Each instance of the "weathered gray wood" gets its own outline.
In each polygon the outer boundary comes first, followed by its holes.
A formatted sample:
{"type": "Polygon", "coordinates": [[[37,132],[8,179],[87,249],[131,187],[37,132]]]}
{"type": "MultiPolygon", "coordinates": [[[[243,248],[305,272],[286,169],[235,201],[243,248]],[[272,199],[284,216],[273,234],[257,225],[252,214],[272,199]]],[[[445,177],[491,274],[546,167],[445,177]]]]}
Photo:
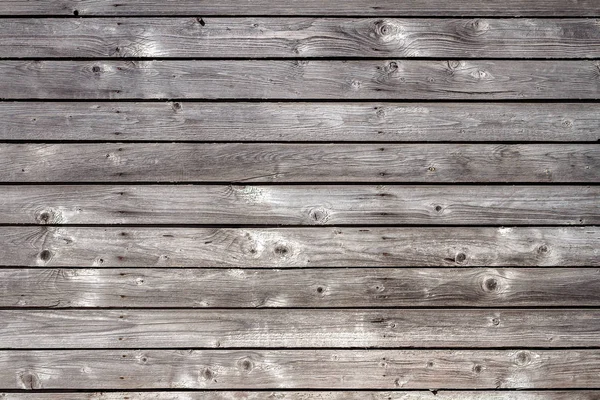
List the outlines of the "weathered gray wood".
{"type": "Polygon", "coordinates": [[[113,61],[108,60],[74,61],[2,60],[0,64],[0,96],[4,99],[237,99],[241,98],[262,99],[427,99],[450,100],[475,99],[600,99],[600,63],[596,61],[559,61],[471,60],[467,61],[409,60],[332,61],[282,60],[215,60],[113,61]]]}
{"type": "Polygon", "coordinates": [[[600,270],[591,268],[547,268],[543,270],[522,268],[499,269],[481,268],[465,269],[461,268],[335,269],[313,269],[309,272],[296,269],[281,270],[205,269],[126,269],[122,268],[78,269],[16,269],[2,268],[0,272],[0,307],[116,307],[158,308],[165,307],[213,308],[346,307],[520,307],[600,306],[600,270]]]}
{"type": "Polygon", "coordinates": [[[316,185],[267,186],[215,185],[39,185],[10,185],[0,189],[0,224],[234,224],[323,225],[346,225],[350,224],[389,225],[393,224],[514,225],[563,225],[600,224],[600,186],[469,186],[377,185],[316,185]]]}
{"type": "Polygon", "coordinates": [[[0,182],[273,182],[458,182],[539,182],[592,183],[600,181],[600,146],[596,144],[344,144],[203,143],[144,143],[26,144],[0,143],[0,182]]]}
{"type": "Polygon", "coordinates": [[[4,20],[0,25],[0,55],[4,58],[35,57],[98,57],[102,58],[125,57],[204,57],[211,58],[234,57],[248,58],[275,57],[456,57],[549,58],[594,58],[600,56],[600,27],[594,19],[441,19],[343,18],[189,18],[141,18],[51,19],[45,18],[4,20]]]}
{"type": "Polygon", "coordinates": [[[393,15],[418,16],[479,16],[483,15],[502,16],[600,16],[600,6],[595,0],[549,0],[542,2],[535,0],[508,0],[500,2],[493,0],[479,0],[475,2],[462,1],[450,3],[444,0],[406,0],[400,1],[378,0],[332,0],[325,2],[318,0],[297,1],[293,0],[279,1],[258,0],[248,1],[225,0],[217,2],[205,0],[181,0],[177,1],[137,0],[120,1],[116,0],[51,0],[39,1],[3,0],[0,4],[0,15],[161,15],[189,15],[193,16],[214,15],[320,15],[384,16],[393,15]]]}
{"type": "Polygon", "coordinates": [[[0,310],[0,349],[63,348],[172,348],[176,347],[215,348],[321,348],[401,348],[409,347],[486,348],[597,346],[600,327],[600,310],[547,310],[531,309],[509,310],[462,310],[450,309],[428,310],[273,310],[109,310],[46,310],[40,311],[0,310]]]}
{"type": "Polygon", "coordinates": [[[596,388],[600,371],[600,350],[345,350],[314,350],[110,350],[0,351],[0,388],[5,389],[166,389],[170,388],[245,389],[299,388],[332,389],[437,389],[553,388],[596,388]]]}
{"type": "Polygon", "coordinates": [[[480,266],[600,266],[600,227],[538,228],[314,228],[128,228],[56,227],[29,227],[0,227],[0,265],[8,266],[125,267],[216,267],[277,268],[300,267],[357,267],[480,266]]]}
{"type": "Polygon", "coordinates": [[[403,391],[394,390],[389,392],[377,391],[332,391],[328,392],[316,391],[290,391],[280,392],[260,391],[250,392],[230,391],[226,392],[218,391],[187,392],[183,391],[171,392],[99,392],[87,393],[83,392],[73,393],[68,392],[58,393],[30,393],[24,392],[0,393],[0,398],[8,400],[166,400],[268,400],[276,399],[283,400],[575,400],[597,400],[600,392],[596,390],[540,391],[447,391],[443,390],[403,391]]]}
{"type": "Polygon", "coordinates": [[[573,141],[600,141],[600,114],[597,104],[587,103],[308,103],[255,103],[233,102],[202,103],[188,102],[141,103],[93,102],[0,102],[0,140],[155,141],[339,141],[573,141]]]}

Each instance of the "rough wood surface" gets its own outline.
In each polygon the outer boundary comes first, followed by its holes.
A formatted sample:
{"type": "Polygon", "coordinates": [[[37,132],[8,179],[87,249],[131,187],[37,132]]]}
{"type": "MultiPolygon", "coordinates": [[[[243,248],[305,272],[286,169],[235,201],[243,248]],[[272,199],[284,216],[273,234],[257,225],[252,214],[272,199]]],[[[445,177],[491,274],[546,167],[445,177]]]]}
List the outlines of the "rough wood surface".
{"type": "Polygon", "coordinates": [[[597,400],[600,395],[600,391],[594,390],[574,390],[558,391],[554,390],[536,391],[457,391],[435,390],[411,391],[394,390],[389,392],[377,391],[287,391],[283,392],[259,391],[252,392],[230,391],[206,391],[194,392],[190,391],[164,392],[99,392],[87,393],[83,392],[73,393],[68,392],[58,393],[45,393],[41,392],[31,393],[22,392],[0,393],[0,398],[7,400],[270,400],[274,399],[285,400],[575,400],[597,400]]]}
{"type": "Polygon", "coordinates": [[[225,392],[218,391],[204,392],[188,392],[184,391],[170,392],[122,392],[68,393],[45,393],[41,392],[31,393],[22,392],[0,393],[0,398],[8,400],[166,400],[268,400],[276,399],[283,400],[575,400],[597,400],[600,395],[600,391],[594,390],[580,390],[508,391],[504,392],[492,391],[457,391],[435,390],[409,391],[395,390],[390,392],[360,391],[345,392],[341,391],[330,392],[312,391],[297,392],[293,391],[279,392],[264,391],[248,392],[233,391],[225,392]]]}
{"type": "Polygon", "coordinates": [[[0,143],[0,182],[107,182],[320,182],[417,182],[448,183],[471,182],[540,182],[595,183],[600,181],[600,146],[596,144],[339,144],[209,143],[142,143],[26,144],[0,143]]]}
{"type": "Polygon", "coordinates": [[[572,387],[581,389],[597,387],[600,370],[600,350],[346,350],[314,350],[88,350],[36,351],[18,350],[0,351],[0,389],[165,389],[169,388],[244,389],[303,388],[328,389],[442,389],[451,387],[455,389],[536,388],[558,389],[572,387]]]}
{"type": "Polygon", "coordinates": [[[597,104],[591,103],[353,103],[303,102],[296,103],[194,102],[122,102],[0,102],[0,140],[143,141],[322,141],[327,142],[364,141],[426,141],[550,141],[575,142],[600,140],[600,115],[597,104]]]}
{"type": "Polygon", "coordinates": [[[434,227],[406,228],[251,228],[161,228],[113,227],[35,227],[0,227],[0,265],[8,266],[67,267],[204,267],[276,268],[339,267],[498,266],[600,266],[600,227],[526,228],[438,228],[434,227]]]}
{"type": "Polygon", "coordinates": [[[151,348],[372,348],[442,347],[447,348],[488,348],[597,346],[600,327],[600,310],[548,310],[530,309],[508,310],[455,310],[449,309],[427,310],[343,310],[201,310],[46,310],[40,311],[0,310],[0,349],[63,348],[126,348],[130,349],[151,348]]]}
{"type": "Polygon", "coordinates": [[[481,58],[490,57],[513,58],[596,58],[600,56],[600,26],[594,19],[440,19],[342,18],[163,18],[9,19],[0,24],[0,54],[2,58],[90,57],[109,58],[127,57],[240,58],[285,57],[386,57],[481,58]]]}
{"type": "Polygon", "coordinates": [[[544,61],[486,60],[449,61],[427,60],[312,61],[302,60],[212,60],[120,61],[101,60],[78,61],[1,60],[0,65],[0,99],[281,99],[385,99],[389,100],[412,99],[458,100],[465,99],[495,100],[504,99],[600,99],[600,63],[596,61],[548,60],[544,61]]]}
{"type": "Polygon", "coordinates": [[[220,185],[35,185],[3,186],[0,192],[0,224],[192,224],[329,225],[367,224],[372,225],[413,224],[418,225],[441,224],[464,225],[563,225],[600,224],[600,186],[492,186],[354,185],[298,185],[276,186],[220,185]]]}
{"type": "Polygon", "coordinates": [[[370,269],[354,268],[311,269],[310,273],[295,269],[282,270],[238,269],[139,269],[111,268],[89,269],[18,269],[2,268],[0,272],[0,307],[42,307],[63,308],[76,307],[151,308],[174,307],[205,308],[258,308],[307,307],[312,308],[359,307],[521,307],[600,306],[600,270],[592,268],[546,268],[542,271],[534,268],[426,268],[370,269]]]}
{"type": "Polygon", "coordinates": [[[0,4],[0,15],[136,15],[189,15],[193,16],[214,15],[293,15],[380,16],[396,15],[409,16],[479,16],[483,15],[498,16],[600,16],[600,5],[594,0],[548,0],[541,2],[537,0],[507,0],[500,2],[493,0],[449,2],[445,0],[408,0],[400,1],[378,0],[332,0],[325,2],[318,0],[306,0],[302,1],[290,0],[281,1],[257,0],[250,1],[228,0],[219,1],[197,0],[162,1],[152,0],[130,0],[126,2],[115,0],[51,0],[39,1],[3,0],[0,4]]]}

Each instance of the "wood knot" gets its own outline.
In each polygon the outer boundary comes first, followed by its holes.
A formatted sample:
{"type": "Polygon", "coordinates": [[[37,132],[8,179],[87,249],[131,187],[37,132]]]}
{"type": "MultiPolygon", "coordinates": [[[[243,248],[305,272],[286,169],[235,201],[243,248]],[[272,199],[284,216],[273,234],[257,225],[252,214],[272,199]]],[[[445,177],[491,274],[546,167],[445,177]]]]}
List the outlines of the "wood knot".
{"type": "Polygon", "coordinates": [[[99,73],[101,70],[99,66],[93,66],[92,68],[92,72],[97,73],[99,73]]]}
{"type": "Polygon", "coordinates": [[[489,278],[485,280],[484,283],[483,288],[484,286],[485,291],[491,292],[499,290],[498,289],[499,285],[497,280],[493,278],[489,278]]]}
{"type": "Polygon", "coordinates": [[[442,206],[438,205],[435,206],[435,211],[439,213],[441,213],[443,209],[442,206]]]}
{"type": "Polygon", "coordinates": [[[205,368],[202,373],[202,376],[204,379],[209,381],[214,379],[214,374],[209,368],[205,368]]]}
{"type": "Polygon", "coordinates": [[[474,373],[479,374],[483,371],[483,367],[480,365],[476,364],[475,366],[474,364],[473,371],[474,373]]]}
{"type": "Polygon", "coordinates": [[[498,326],[500,323],[500,322],[499,318],[492,318],[492,323],[494,326],[498,326]]]}
{"type": "Polygon", "coordinates": [[[321,287],[317,287],[316,291],[320,294],[323,293],[324,289],[321,287]]]}
{"type": "Polygon", "coordinates": [[[317,207],[319,208],[314,208],[309,211],[309,216],[310,220],[314,222],[314,223],[323,224],[327,222],[329,218],[329,211],[322,207],[317,207]]]}
{"type": "Polygon", "coordinates": [[[465,254],[461,252],[461,253],[456,254],[455,258],[455,262],[459,263],[463,263],[466,259],[466,255],[465,254]]]}
{"type": "Polygon", "coordinates": [[[240,369],[246,372],[247,372],[251,371],[254,367],[254,366],[253,362],[249,359],[246,358],[246,359],[241,360],[238,364],[240,369]]]}
{"type": "Polygon", "coordinates": [[[172,109],[175,111],[177,111],[181,109],[182,107],[181,103],[177,102],[173,102],[175,103],[172,103],[172,109]]]}
{"type": "Polygon", "coordinates": [[[385,21],[381,20],[375,24],[375,29],[376,33],[380,36],[386,36],[391,34],[394,30],[393,26],[385,21]]]}
{"type": "Polygon", "coordinates": [[[52,216],[50,212],[46,211],[44,211],[39,214],[37,219],[39,223],[44,224],[48,224],[51,220],[52,216]]]}
{"type": "Polygon", "coordinates": [[[547,246],[545,245],[541,245],[538,249],[538,253],[543,254],[547,253],[549,250],[547,246]]]}
{"type": "Polygon", "coordinates": [[[531,356],[528,352],[524,351],[519,351],[515,356],[515,363],[520,366],[524,366],[530,363],[531,361],[531,356]]]}
{"type": "Polygon", "coordinates": [[[388,63],[385,68],[386,72],[389,74],[396,72],[398,69],[399,68],[397,62],[393,61],[392,61],[388,63]]]}
{"type": "Polygon", "coordinates": [[[38,376],[34,373],[30,372],[26,372],[19,375],[19,380],[21,384],[22,387],[27,390],[31,390],[40,389],[42,386],[38,376]]]}
{"type": "Polygon", "coordinates": [[[47,262],[51,259],[52,255],[52,253],[48,250],[42,250],[39,255],[39,257],[42,261],[47,262]]]}
{"type": "Polygon", "coordinates": [[[289,250],[286,246],[284,246],[278,245],[280,246],[276,246],[274,250],[275,253],[281,256],[284,256],[288,254],[289,250]]]}

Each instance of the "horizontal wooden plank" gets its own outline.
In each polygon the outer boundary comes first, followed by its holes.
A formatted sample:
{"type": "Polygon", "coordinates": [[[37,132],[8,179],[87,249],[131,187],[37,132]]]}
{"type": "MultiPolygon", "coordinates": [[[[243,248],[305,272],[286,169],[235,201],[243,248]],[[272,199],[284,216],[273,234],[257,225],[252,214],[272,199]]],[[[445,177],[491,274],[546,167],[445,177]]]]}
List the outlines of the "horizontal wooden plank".
{"type": "Polygon", "coordinates": [[[22,392],[0,393],[6,400],[170,400],[270,400],[274,399],[287,400],[574,400],[597,400],[600,392],[596,390],[572,390],[558,391],[554,390],[534,391],[455,391],[437,390],[409,391],[395,390],[390,392],[382,391],[282,391],[278,392],[264,391],[245,392],[237,391],[212,391],[208,392],[188,391],[179,391],[173,392],[165,391],[135,392],[80,392],[74,393],[70,392],[48,393],[39,392],[33,393],[22,392]]]}
{"type": "Polygon", "coordinates": [[[1,310],[0,349],[62,348],[188,348],[239,348],[243,347],[262,348],[404,348],[409,347],[488,348],[597,346],[600,327],[600,310],[545,310],[535,309],[501,310],[497,309],[481,310],[447,309],[420,310],[271,310],[150,310],[1,310]]]}
{"type": "Polygon", "coordinates": [[[401,224],[506,225],[563,225],[600,224],[600,186],[478,186],[370,185],[305,185],[271,186],[226,185],[39,185],[12,185],[2,187],[0,194],[0,224],[204,224],[341,225],[358,224],[381,225],[401,224]]]}
{"type": "Polygon", "coordinates": [[[253,268],[356,267],[482,266],[600,266],[600,227],[536,228],[315,228],[161,228],[114,227],[100,228],[35,226],[31,227],[0,227],[0,265],[8,266],[125,267],[241,267],[253,268]]]}
{"type": "Polygon", "coordinates": [[[304,307],[316,308],[352,307],[521,307],[600,306],[600,270],[591,268],[546,268],[542,271],[534,268],[466,268],[427,268],[312,269],[309,273],[296,269],[271,270],[217,269],[140,269],[110,268],[88,269],[19,269],[1,268],[0,273],[0,307],[70,307],[157,308],[168,307],[209,308],[259,308],[304,307]]]}
{"type": "Polygon", "coordinates": [[[204,0],[180,0],[176,2],[164,2],[153,0],[130,0],[126,2],[115,0],[49,0],[41,1],[3,0],[0,4],[0,15],[145,15],[189,15],[193,16],[212,15],[318,15],[383,16],[392,15],[415,16],[479,16],[483,15],[504,16],[600,16],[600,7],[595,0],[549,0],[542,2],[535,0],[507,0],[500,2],[493,0],[479,0],[475,2],[462,1],[449,3],[444,0],[406,0],[399,2],[384,0],[332,0],[325,2],[318,0],[305,0],[301,2],[290,0],[274,2],[266,0],[256,0],[242,3],[234,0],[226,0],[215,2],[204,0]]]}
{"type": "Polygon", "coordinates": [[[409,60],[318,61],[310,60],[198,60],[128,61],[97,60],[93,61],[19,60],[12,61],[2,60],[0,64],[0,91],[2,99],[285,99],[423,99],[446,100],[477,99],[499,100],[504,99],[600,99],[600,67],[598,61],[559,61],[471,60],[467,61],[409,60]]]}
{"type": "Polygon", "coordinates": [[[600,350],[358,350],[315,350],[79,350],[43,351],[12,350],[0,352],[0,385],[1,389],[171,389],[270,389],[275,388],[302,389],[444,389],[549,388],[596,388],[600,372],[600,350]]]}
{"type": "Polygon", "coordinates": [[[7,19],[0,24],[0,53],[2,58],[34,57],[39,58],[97,57],[102,58],[135,57],[151,57],[217,58],[230,57],[251,58],[274,57],[433,57],[480,58],[491,57],[514,58],[594,58],[600,56],[600,25],[592,19],[461,19],[325,18],[252,18],[192,17],[188,18],[102,18],[68,19],[61,18],[7,19]]]}
{"type": "Polygon", "coordinates": [[[455,183],[460,182],[542,182],[591,183],[600,182],[600,146],[596,144],[361,144],[187,143],[144,143],[26,144],[0,143],[0,182],[65,182],[267,182],[405,182],[455,183]]]}
{"type": "Polygon", "coordinates": [[[328,142],[363,141],[450,141],[600,141],[600,115],[597,104],[591,103],[341,103],[318,102],[312,103],[195,102],[150,102],[140,103],[124,102],[0,102],[0,140],[154,141],[323,141],[328,142]]]}

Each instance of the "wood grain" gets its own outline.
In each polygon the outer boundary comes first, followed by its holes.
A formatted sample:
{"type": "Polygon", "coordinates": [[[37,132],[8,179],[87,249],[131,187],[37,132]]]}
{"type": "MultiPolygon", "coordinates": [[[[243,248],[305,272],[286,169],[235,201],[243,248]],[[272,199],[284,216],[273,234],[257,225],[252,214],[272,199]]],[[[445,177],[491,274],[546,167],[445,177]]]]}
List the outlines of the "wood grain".
{"type": "Polygon", "coordinates": [[[282,99],[357,99],[416,100],[420,99],[445,100],[477,99],[481,100],[570,99],[600,99],[600,65],[598,61],[559,61],[471,60],[465,61],[393,60],[343,61],[273,60],[216,60],[112,61],[108,60],[78,61],[1,60],[0,65],[0,95],[2,99],[282,99]]]}
{"type": "Polygon", "coordinates": [[[600,373],[600,350],[330,350],[317,349],[313,350],[73,350],[0,351],[0,388],[5,389],[152,389],[272,389],[276,388],[297,389],[443,389],[451,386],[455,389],[537,388],[558,389],[572,387],[583,389],[596,387],[600,373]]]}
{"type": "Polygon", "coordinates": [[[331,18],[191,18],[161,18],[9,19],[0,24],[0,53],[2,58],[34,57],[39,58],[97,57],[102,58],[137,57],[236,58],[289,57],[387,57],[480,58],[491,57],[514,58],[596,58],[600,56],[600,26],[594,19],[455,19],[331,18]]]}
{"type": "Polygon", "coordinates": [[[0,349],[63,348],[126,348],[130,349],[151,348],[334,348],[405,348],[409,347],[432,348],[464,348],[466,343],[471,348],[488,348],[597,346],[600,327],[600,310],[541,310],[537,309],[491,310],[346,310],[335,310],[201,310],[47,310],[41,311],[1,310],[0,349]]]}
{"type": "Polygon", "coordinates": [[[35,185],[3,186],[0,195],[0,224],[180,224],[327,225],[367,224],[372,225],[408,224],[423,225],[436,224],[469,225],[565,225],[600,224],[600,186],[469,186],[377,185],[307,185],[273,186],[229,185],[35,185]]]}
{"type": "Polygon", "coordinates": [[[371,144],[181,143],[144,143],[26,144],[0,143],[0,182],[65,182],[264,182],[297,182],[302,183],[325,182],[377,182],[428,183],[490,182],[531,183],[539,182],[600,183],[600,146],[596,144],[371,144]]]}
{"type": "Polygon", "coordinates": [[[569,307],[600,306],[600,270],[592,268],[546,268],[542,271],[534,268],[407,268],[387,269],[371,268],[311,269],[310,273],[295,269],[272,270],[268,269],[140,269],[112,268],[80,269],[21,269],[1,268],[0,273],[0,307],[41,307],[64,308],[76,307],[153,308],[176,307],[201,308],[269,308],[292,307],[318,308],[353,307],[569,307]]]}
{"type": "Polygon", "coordinates": [[[42,227],[0,227],[0,266],[71,267],[222,267],[269,268],[344,267],[496,266],[600,266],[600,227],[526,228],[340,228],[158,228],[116,227],[42,227]]]}
{"type": "Polygon", "coordinates": [[[396,103],[262,102],[187,102],[89,102],[0,102],[0,140],[73,141],[230,141],[234,142],[257,141],[293,141],[356,142],[379,141],[403,142],[410,141],[428,142],[445,141],[544,141],[575,142],[600,140],[600,114],[595,103],[396,103]]]}
{"type": "Polygon", "coordinates": [[[266,0],[257,0],[241,3],[234,0],[225,0],[217,2],[202,0],[180,0],[176,2],[168,2],[153,0],[130,0],[126,2],[115,0],[51,0],[41,1],[3,0],[0,4],[0,15],[135,15],[188,15],[192,16],[223,15],[300,15],[373,16],[401,15],[406,16],[479,16],[483,15],[502,16],[600,16],[600,7],[595,0],[549,0],[542,2],[535,0],[508,0],[500,2],[493,0],[479,0],[475,2],[462,1],[449,3],[444,0],[406,0],[399,2],[383,0],[332,0],[325,2],[318,0],[305,0],[301,2],[290,0],[274,2],[266,0]]]}
{"type": "Polygon", "coordinates": [[[286,400],[574,400],[597,400],[600,392],[596,390],[576,390],[558,391],[554,390],[534,391],[455,391],[437,390],[409,391],[395,390],[390,392],[378,391],[331,391],[327,392],[319,391],[258,391],[252,392],[230,391],[226,392],[222,391],[193,391],[161,392],[157,391],[143,392],[84,392],[72,393],[68,392],[56,393],[41,392],[31,393],[22,392],[0,393],[0,398],[8,400],[167,400],[267,400],[275,399],[286,400]]]}

